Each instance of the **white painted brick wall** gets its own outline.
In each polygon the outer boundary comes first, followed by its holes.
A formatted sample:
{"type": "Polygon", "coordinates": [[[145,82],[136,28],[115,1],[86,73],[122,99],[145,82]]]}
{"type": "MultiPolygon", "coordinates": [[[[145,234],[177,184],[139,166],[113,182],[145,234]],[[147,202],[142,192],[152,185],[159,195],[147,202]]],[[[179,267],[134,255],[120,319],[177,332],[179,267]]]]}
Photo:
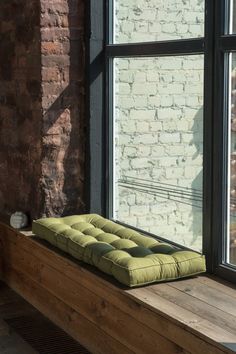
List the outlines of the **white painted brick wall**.
{"type": "MultiPolygon", "coordinates": [[[[115,78],[116,82],[115,97],[115,114],[116,174],[115,178],[116,186],[116,215],[117,219],[150,232],[199,250],[201,249],[202,231],[202,212],[200,208],[196,208],[197,201],[187,201],[191,205],[182,204],[186,200],[179,197],[181,203],[168,199],[167,188],[172,188],[171,196],[176,195],[175,191],[183,190],[191,195],[191,190],[201,193],[202,185],[203,119],[202,115],[203,95],[203,56],[179,56],[177,57],[130,59],[117,59],[115,65],[115,78]],[[140,182],[139,178],[161,183],[162,190],[158,196],[119,186],[117,180],[127,176],[132,178],[136,183],[140,182]]],[[[116,41],[121,42],[143,41],[197,37],[202,36],[204,29],[204,0],[118,0],[119,8],[115,9],[117,14],[116,29],[116,41]]]]}
{"type": "Polygon", "coordinates": [[[115,25],[116,31],[115,37],[117,42],[134,42],[172,39],[200,37],[204,35],[204,0],[172,0],[168,1],[158,0],[134,0],[117,0],[115,9],[116,15],[116,21],[115,25]]]}

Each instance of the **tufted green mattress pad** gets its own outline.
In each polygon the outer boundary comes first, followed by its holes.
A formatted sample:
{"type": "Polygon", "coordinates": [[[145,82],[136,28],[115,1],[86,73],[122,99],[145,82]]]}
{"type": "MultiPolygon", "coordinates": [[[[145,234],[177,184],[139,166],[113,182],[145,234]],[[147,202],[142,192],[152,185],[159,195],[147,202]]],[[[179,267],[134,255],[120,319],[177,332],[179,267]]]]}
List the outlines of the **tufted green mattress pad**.
{"type": "Polygon", "coordinates": [[[33,222],[33,233],[39,237],[46,240],[53,245],[77,259],[83,261],[96,267],[100,270],[112,276],[123,284],[132,287],[160,281],[166,281],[194,275],[205,271],[205,260],[204,256],[192,251],[178,249],[166,243],[160,242],[153,238],[145,236],[131,229],[115,223],[95,214],[89,214],[85,215],[77,215],[60,218],[45,218],[37,220],[33,222]]]}

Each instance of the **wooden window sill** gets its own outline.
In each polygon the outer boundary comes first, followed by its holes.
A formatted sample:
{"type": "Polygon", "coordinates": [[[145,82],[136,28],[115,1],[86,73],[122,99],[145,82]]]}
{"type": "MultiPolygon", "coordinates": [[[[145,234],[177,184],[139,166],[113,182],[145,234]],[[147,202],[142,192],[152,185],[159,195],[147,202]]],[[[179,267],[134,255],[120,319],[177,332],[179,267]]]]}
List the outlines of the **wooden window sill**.
{"type": "Polygon", "coordinates": [[[113,280],[88,266],[74,260],[55,249],[37,240],[30,231],[21,233],[0,222],[0,236],[2,263],[2,277],[4,281],[59,326],[65,330],[93,353],[104,354],[148,353],[167,354],[209,354],[236,353],[236,288],[232,285],[212,276],[201,276],[194,278],[130,289],[121,286],[113,280]]]}

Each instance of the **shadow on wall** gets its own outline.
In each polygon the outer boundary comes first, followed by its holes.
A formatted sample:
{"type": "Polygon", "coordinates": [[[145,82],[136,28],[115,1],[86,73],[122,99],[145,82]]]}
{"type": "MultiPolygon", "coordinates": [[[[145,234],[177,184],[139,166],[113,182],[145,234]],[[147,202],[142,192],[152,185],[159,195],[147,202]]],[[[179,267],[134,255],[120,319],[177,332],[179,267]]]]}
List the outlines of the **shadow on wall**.
{"type": "Polygon", "coordinates": [[[45,28],[42,29],[42,46],[45,50],[42,57],[43,71],[43,110],[44,114],[43,119],[42,173],[41,186],[44,195],[43,216],[49,216],[66,215],[84,212],[84,176],[85,142],[84,97],[84,28],[83,24],[84,18],[84,6],[83,1],[77,0],[66,0],[63,4],[68,7],[66,15],[61,14],[60,22],[60,29],[55,32],[52,30],[48,32],[47,23],[47,12],[58,11],[57,4],[53,5],[47,5],[46,11],[44,15],[45,19],[45,28]]]}
{"type": "MultiPolygon", "coordinates": [[[[192,225],[190,231],[192,232],[193,238],[192,243],[194,243],[198,237],[202,237],[202,197],[203,175],[203,167],[198,174],[197,174],[192,183],[192,187],[193,193],[197,194],[197,201],[193,200],[193,205],[197,205],[192,207],[192,214],[193,220],[192,225]],[[201,198],[199,196],[200,194],[201,198]]],[[[197,152],[192,156],[193,161],[194,160],[202,156],[203,156],[203,106],[197,113],[194,118],[194,123],[192,128],[193,134],[193,139],[190,144],[194,144],[197,152]]],[[[199,164],[197,164],[197,165],[199,170],[199,164]]]]}

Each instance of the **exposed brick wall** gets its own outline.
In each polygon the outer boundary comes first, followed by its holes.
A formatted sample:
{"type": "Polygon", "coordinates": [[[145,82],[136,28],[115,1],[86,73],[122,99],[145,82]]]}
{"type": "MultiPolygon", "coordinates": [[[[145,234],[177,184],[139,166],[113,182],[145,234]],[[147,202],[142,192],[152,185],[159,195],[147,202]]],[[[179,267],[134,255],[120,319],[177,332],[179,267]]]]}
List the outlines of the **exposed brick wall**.
{"type": "Polygon", "coordinates": [[[22,210],[29,213],[32,218],[48,215],[60,215],[83,211],[84,148],[84,37],[84,0],[31,0],[27,1],[19,0],[0,1],[0,138],[1,142],[0,151],[0,212],[10,213],[16,210],[22,210]]]}
{"type": "Polygon", "coordinates": [[[45,193],[44,212],[47,216],[56,214],[63,215],[78,212],[83,209],[83,184],[84,162],[84,50],[84,24],[83,20],[84,8],[84,2],[80,0],[72,0],[56,1],[41,0],[42,7],[41,22],[42,50],[42,96],[43,122],[42,135],[43,139],[42,160],[42,188],[45,193]]]}

